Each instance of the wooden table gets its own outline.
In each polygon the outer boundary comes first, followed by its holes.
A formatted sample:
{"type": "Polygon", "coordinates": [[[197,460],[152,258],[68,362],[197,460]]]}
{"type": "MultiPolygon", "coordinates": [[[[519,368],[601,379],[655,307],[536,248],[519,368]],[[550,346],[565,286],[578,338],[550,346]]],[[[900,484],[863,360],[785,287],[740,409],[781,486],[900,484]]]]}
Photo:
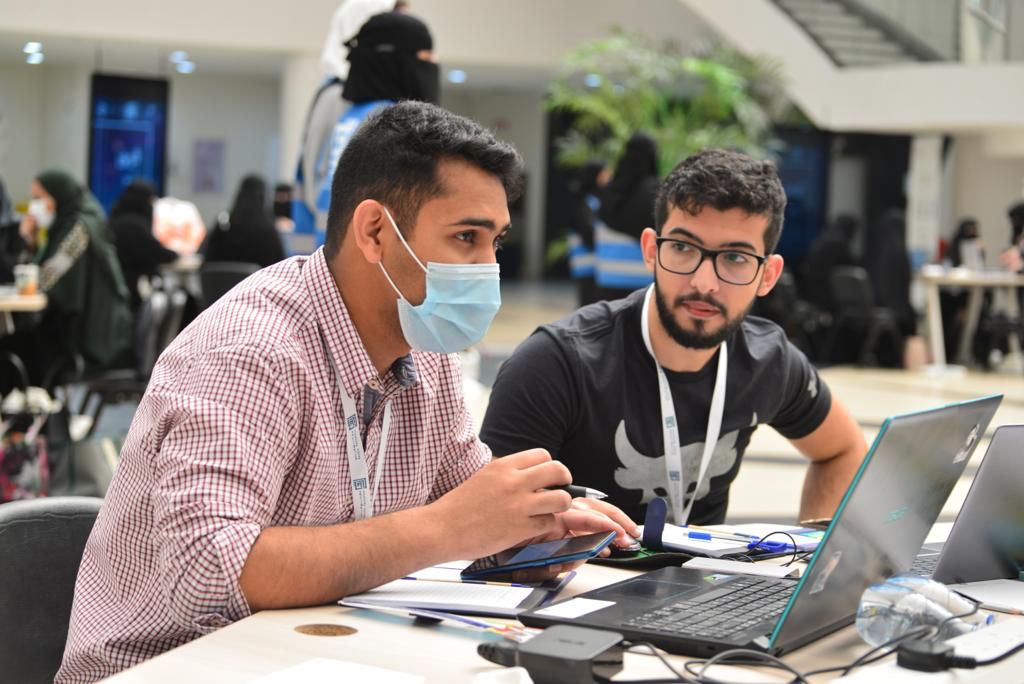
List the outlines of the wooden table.
{"type": "Polygon", "coordinates": [[[37,293],[32,295],[22,295],[16,294],[0,296],[0,332],[0,336],[14,333],[14,323],[11,313],[39,312],[46,308],[48,302],[46,294],[37,293]]]}
{"type": "MultiPolygon", "coordinates": [[[[1012,320],[1019,316],[1017,289],[1024,287],[1024,275],[1003,271],[976,271],[962,268],[950,269],[934,266],[924,266],[916,277],[926,286],[927,300],[926,318],[932,363],[940,368],[947,365],[947,357],[944,342],[939,292],[941,287],[957,287],[966,289],[969,293],[967,312],[958,345],[957,362],[964,365],[969,363],[972,342],[979,322],[984,293],[986,289],[1002,290],[1007,293],[1006,311],[1012,320]]],[[[1011,354],[1016,358],[1019,366],[1021,357],[1021,345],[1017,332],[1011,332],[1009,341],[1011,354]]]]}
{"type": "MultiPolygon", "coordinates": [[[[408,617],[333,606],[293,610],[264,611],[159,656],[106,680],[115,684],[180,684],[184,682],[216,681],[220,684],[243,683],[314,658],[328,658],[420,675],[429,683],[471,682],[475,676],[498,669],[475,653],[479,642],[496,637],[449,623],[420,625],[408,617]],[[297,632],[296,627],[313,624],[340,625],[356,631],[348,636],[313,636],[297,632]]],[[[852,625],[785,656],[786,662],[801,671],[848,663],[868,649],[852,625]]],[[[586,564],[563,594],[569,597],[628,577],[636,571],[586,564]]],[[[651,656],[631,652],[626,654],[624,670],[615,678],[624,680],[670,676],[662,664],[651,656]]],[[[991,681],[994,673],[991,668],[972,671],[959,670],[955,675],[932,675],[927,681],[942,682],[991,681]]],[[[769,682],[775,673],[729,668],[729,680],[769,682]]],[[[937,524],[929,538],[930,542],[947,537],[950,524],[937,524]]],[[[1024,660],[1024,654],[1004,661],[1019,672],[1024,660]]],[[[681,656],[666,656],[678,668],[688,659],[681,656]]],[[[835,676],[821,675],[813,681],[831,681],[835,676]]],[[[727,671],[719,669],[714,674],[723,678],[727,671]]],[[[894,681],[893,675],[876,681],[894,681]]]]}

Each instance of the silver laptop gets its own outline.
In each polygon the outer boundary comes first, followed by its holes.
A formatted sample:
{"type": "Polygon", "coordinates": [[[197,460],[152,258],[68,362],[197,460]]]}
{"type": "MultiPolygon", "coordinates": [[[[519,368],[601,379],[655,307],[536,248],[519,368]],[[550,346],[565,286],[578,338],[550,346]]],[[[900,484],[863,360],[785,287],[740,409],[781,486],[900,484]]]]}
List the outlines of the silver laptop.
{"type": "Polygon", "coordinates": [[[650,642],[670,652],[703,656],[734,648],[751,648],[776,654],[787,652],[851,623],[863,590],[870,585],[908,569],[1002,399],[998,395],[886,419],[800,581],[707,572],[689,568],[671,567],[646,573],[519,616],[526,625],[540,627],[563,623],[619,632],[629,640],[650,642]],[[563,605],[582,598],[604,602],[563,605]]]}
{"type": "Polygon", "coordinates": [[[1024,571],[1024,425],[1000,426],[995,432],[945,544],[925,546],[911,570],[948,584],[1000,579],[1019,579],[1024,571]]]}

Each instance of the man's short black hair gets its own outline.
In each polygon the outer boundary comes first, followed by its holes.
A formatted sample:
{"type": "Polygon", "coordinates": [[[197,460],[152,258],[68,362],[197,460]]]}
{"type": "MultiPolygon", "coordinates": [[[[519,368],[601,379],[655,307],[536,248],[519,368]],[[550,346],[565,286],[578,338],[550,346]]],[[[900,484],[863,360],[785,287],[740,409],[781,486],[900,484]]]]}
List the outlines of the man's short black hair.
{"type": "Polygon", "coordinates": [[[473,121],[425,102],[405,101],[385,108],[371,115],[359,128],[343,151],[333,176],[325,249],[326,257],[331,258],[338,252],[355,209],[365,199],[375,199],[387,207],[404,232],[412,229],[421,207],[425,202],[446,192],[437,173],[439,162],[446,159],[463,160],[498,178],[504,187],[509,204],[518,199],[522,186],[522,158],[512,146],[496,139],[492,133],[473,121]]]}
{"type": "Polygon", "coordinates": [[[776,249],[782,231],[786,197],[774,163],[755,159],[742,153],[720,149],[708,149],[693,155],[679,163],[663,182],[656,201],[655,209],[656,229],[660,233],[672,208],[676,207],[695,215],[708,206],[720,211],[738,208],[750,215],[764,215],[770,220],[764,235],[765,251],[768,255],[776,249]]]}

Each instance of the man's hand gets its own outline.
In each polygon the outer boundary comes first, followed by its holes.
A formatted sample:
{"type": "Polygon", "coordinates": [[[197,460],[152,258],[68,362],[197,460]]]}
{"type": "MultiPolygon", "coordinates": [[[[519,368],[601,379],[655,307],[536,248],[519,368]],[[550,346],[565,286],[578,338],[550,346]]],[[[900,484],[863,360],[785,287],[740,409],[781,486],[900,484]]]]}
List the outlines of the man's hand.
{"type": "MultiPolygon", "coordinates": [[[[636,523],[617,507],[602,500],[586,498],[575,498],[572,503],[572,510],[587,511],[605,517],[622,530],[613,542],[616,546],[627,547],[640,537],[640,531],[636,523]]],[[[568,511],[563,517],[569,515],[568,511]]],[[[575,528],[570,527],[574,532],[575,528]]]]}
{"type": "MultiPolygon", "coordinates": [[[[443,526],[450,545],[451,558],[478,558],[521,544],[526,540],[566,536],[568,528],[556,515],[569,510],[572,501],[570,495],[563,491],[548,491],[543,488],[562,485],[571,481],[571,475],[564,465],[552,459],[547,450],[535,449],[494,460],[463,483],[427,507],[436,517],[436,524],[443,526]]],[[[590,523],[586,532],[612,528],[607,525],[596,527],[590,523]]]]}

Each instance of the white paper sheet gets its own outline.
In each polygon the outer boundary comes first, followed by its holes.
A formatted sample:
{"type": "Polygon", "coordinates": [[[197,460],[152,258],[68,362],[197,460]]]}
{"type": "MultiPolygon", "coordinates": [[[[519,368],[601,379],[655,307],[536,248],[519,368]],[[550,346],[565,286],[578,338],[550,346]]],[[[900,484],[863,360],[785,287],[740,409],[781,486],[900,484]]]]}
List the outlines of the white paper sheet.
{"type": "Polygon", "coordinates": [[[423,684],[425,677],[361,664],[324,658],[314,658],[254,680],[252,684],[309,684],[315,682],[372,682],[376,684],[423,684]]]}
{"type": "Polygon", "coordinates": [[[576,618],[601,609],[610,606],[614,605],[614,602],[583,598],[576,598],[535,611],[535,614],[557,617],[568,618],[576,618]]]}

